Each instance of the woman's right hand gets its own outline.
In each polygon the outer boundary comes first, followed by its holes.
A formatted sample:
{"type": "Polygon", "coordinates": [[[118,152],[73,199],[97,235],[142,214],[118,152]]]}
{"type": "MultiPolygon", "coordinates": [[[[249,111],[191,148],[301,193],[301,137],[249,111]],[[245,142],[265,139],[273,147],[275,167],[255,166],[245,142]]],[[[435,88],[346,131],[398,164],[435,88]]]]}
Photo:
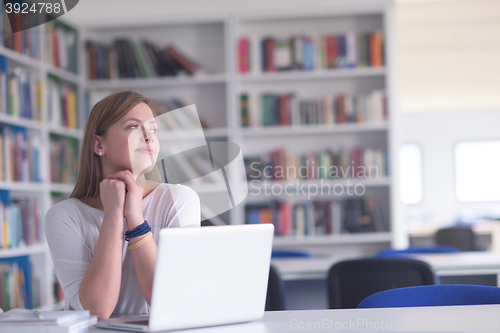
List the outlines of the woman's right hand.
{"type": "Polygon", "coordinates": [[[105,213],[111,214],[123,217],[124,212],[124,208],[126,193],[126,186],[124,181],[115,179],[105,179],[100,182],[100,197],[103,207],[105,213]]]}

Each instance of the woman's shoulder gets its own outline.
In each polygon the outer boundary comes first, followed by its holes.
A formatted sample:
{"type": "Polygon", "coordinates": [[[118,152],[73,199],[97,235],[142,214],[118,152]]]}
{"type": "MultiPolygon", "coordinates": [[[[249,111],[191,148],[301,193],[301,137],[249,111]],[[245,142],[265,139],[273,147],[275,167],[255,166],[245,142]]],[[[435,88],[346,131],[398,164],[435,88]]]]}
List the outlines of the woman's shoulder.
{"type": "MultiPolygon", "coordinates": [[[[57,223],[63,221],[70,221],[79,222],[81,214],[81,210],[85,208],[86,205],[77,198],[70,198],[61,201],[51,206],[48,210],[45,215],[45,219],[46,223],[57,223]]],[[[91,208],[90,206],[87,207],[91,208]]]]}
{"type": "Polygon", "coordinates": [[[185,185],[178,184],[160,183],[154,191],[162,195],[170,195],[174,201],[182,200],[183,201],[189,201],[193,200],[199,202],[199,197],[195,190],[185,185]]]}

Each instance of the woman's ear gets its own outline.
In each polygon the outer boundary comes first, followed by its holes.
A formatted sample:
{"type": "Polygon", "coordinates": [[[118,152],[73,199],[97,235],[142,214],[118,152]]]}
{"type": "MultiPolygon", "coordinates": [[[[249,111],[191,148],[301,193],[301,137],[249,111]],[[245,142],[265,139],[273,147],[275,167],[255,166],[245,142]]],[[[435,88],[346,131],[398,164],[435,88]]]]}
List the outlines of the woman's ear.
{"type": "Polygon", "coordinates": [[[94,142],[94,150],[95,154],[100,155],[98,156],[103,156],[105,152],[102,144],[102,137],[95,135],[94,142]]]}

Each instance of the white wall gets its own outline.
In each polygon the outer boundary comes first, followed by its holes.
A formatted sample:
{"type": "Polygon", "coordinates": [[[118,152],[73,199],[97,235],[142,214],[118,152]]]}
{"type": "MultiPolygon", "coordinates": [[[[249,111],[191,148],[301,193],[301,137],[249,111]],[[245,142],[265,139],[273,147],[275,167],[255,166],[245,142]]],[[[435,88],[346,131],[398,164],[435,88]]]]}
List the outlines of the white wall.
{"type": "MultiPolygon", "coordinates": [[[[461,217],[468,217],[486,214],[500,214],[500,205],[496,203],[459,203],[456,198],[455,191],[454,154],[454,147],[457,142],[471,140],[500,140],[500,112],[479,112],[469,112],[404,114],[400,116],[401,124],[401,133],[404,133],[404,143],[416,143],[422,147],[423,181],[423,188],[424,194],[422,202],[418,204],[406,206],[406,214],[409,219],[423,220],[428,223],[447,224],[461,217]]],[[[500,152],[492,152],[493,155],[500,152]]]]}

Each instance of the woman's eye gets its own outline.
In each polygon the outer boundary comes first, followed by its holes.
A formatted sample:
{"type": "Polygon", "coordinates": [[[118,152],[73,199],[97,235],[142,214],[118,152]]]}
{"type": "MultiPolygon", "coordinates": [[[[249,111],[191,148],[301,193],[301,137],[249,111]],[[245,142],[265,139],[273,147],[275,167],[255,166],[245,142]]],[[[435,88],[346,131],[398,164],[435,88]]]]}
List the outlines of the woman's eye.
{"type": "Polygon", "coordinates": [[[156,134],[158,131],[158,129],[157,128],[153,128],[152,127],[151,132],[156,134]]]}
{"type": "Polygon", "coordinates": [[[134,129],[136,129],[140,127],[137,125],[130,125],[129,128],[134,129]]]}

